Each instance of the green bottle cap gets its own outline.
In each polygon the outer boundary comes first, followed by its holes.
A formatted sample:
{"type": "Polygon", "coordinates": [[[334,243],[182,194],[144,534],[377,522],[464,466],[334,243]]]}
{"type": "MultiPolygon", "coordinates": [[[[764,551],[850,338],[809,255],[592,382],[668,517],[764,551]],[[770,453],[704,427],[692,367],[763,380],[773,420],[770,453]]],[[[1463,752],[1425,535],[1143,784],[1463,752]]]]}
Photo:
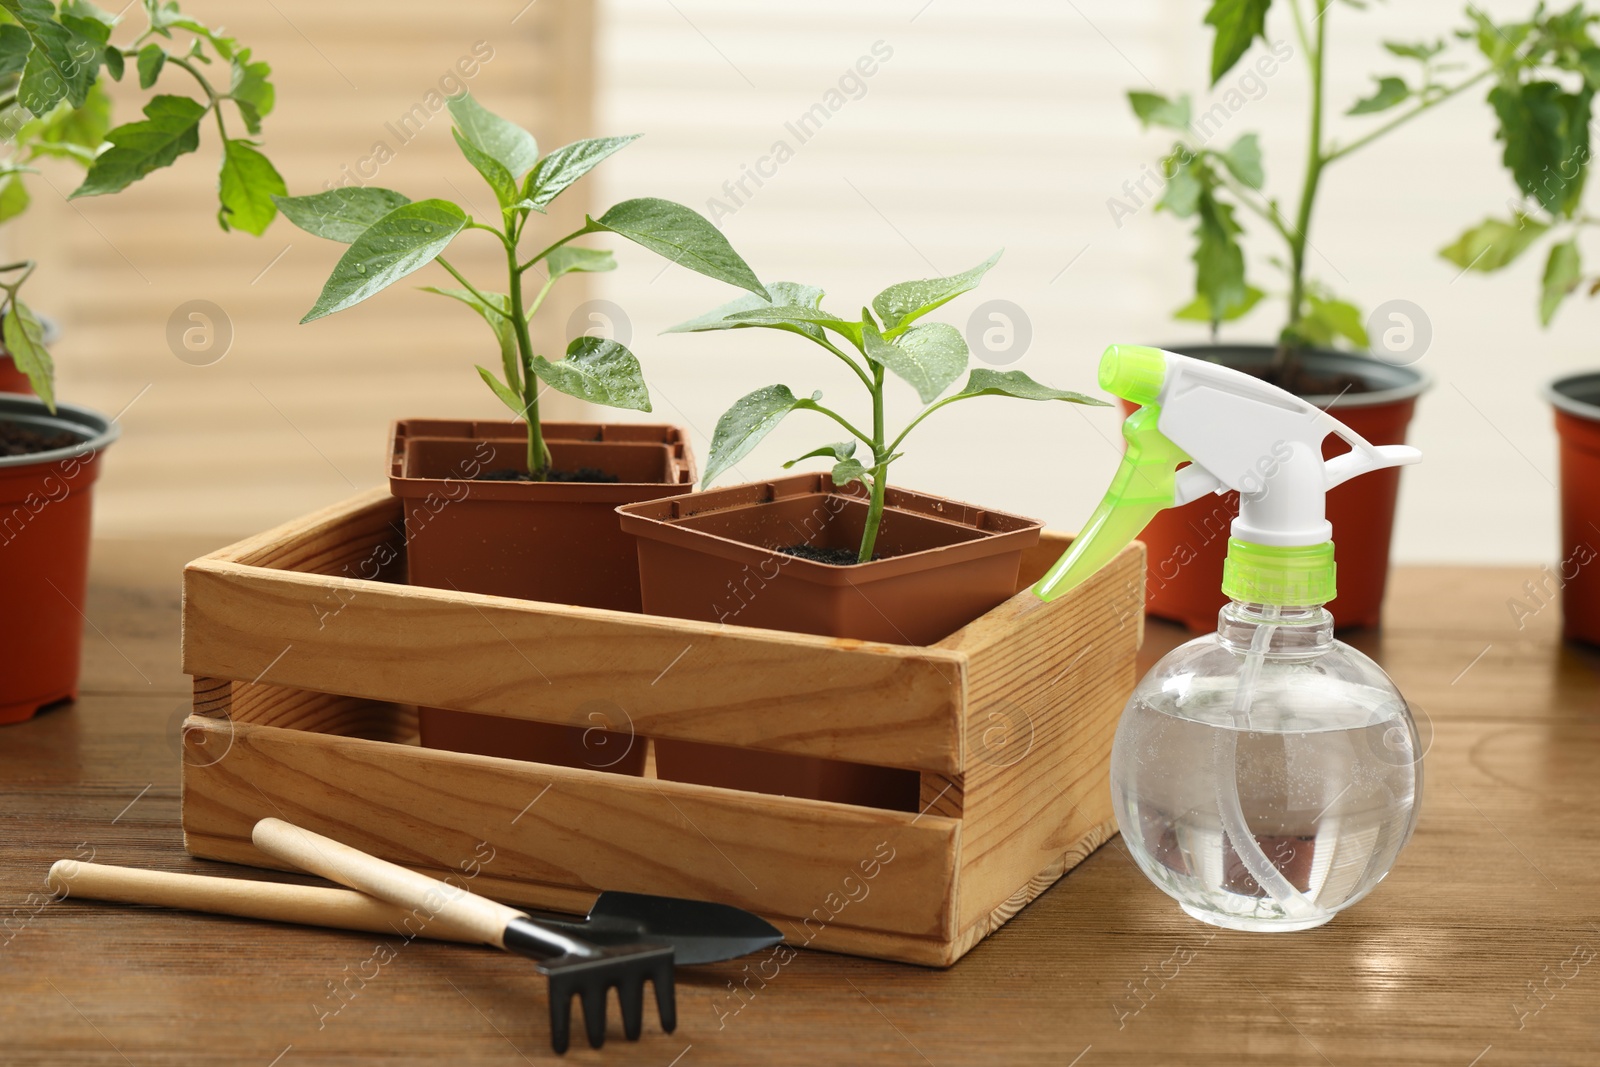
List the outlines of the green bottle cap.
{"type": "Polygon", "coordinates": [[[1267,546],[1230,537],[1224,568],[1222,590],[1230,599],[1241,602],[1285,606],[1319,605],[1329,602],[1336,597],[1334,545],[1331,541],[1309,546],[1267,546]]]}
{"type": "Polygon", "coordinates": [[[1157,402],[1167,370],[1166,354],[1161,350],[1145,346],[1123,345],[1110,345],[1103,354],[1099,366],[1099,383],[1101,388],[1112,394],[1142,406],[1157,402]]]}

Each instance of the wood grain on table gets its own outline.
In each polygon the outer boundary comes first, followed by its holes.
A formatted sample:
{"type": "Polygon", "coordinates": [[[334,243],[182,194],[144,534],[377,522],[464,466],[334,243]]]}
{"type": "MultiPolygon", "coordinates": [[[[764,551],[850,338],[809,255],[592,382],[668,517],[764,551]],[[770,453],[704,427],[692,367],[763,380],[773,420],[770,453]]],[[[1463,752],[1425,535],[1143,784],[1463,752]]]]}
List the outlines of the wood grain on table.
{"type": "MultiPolygon", "coordinates": [[[[1561,645],[1557,606],[1520,619],[1510,610],[1534,569],[1402,568],[1393,576],[1385,631],[1347,637],[1386,667],[1413,703],[1428,748],[1419,829],[1391,875],[1371,896],[1321,929],[1294,935],[1235,934],[1195,923],[1141,876],[1115,838],[951,970],[940,971],[802,951],[784,964],[744,961],[680,971],[678,1032],[570,1052],[568,1062],[696,1067],[714,1064],[1275,1064],[1593,1065],[1600,1062],[1600,651],[1561,645]]],[[[42,880],[52,860],[73,856],[155,869],[311,882],[316,880],[187,858],[179,833],[179,725],[190,704],[188,681],[178,670],[179,566],[215,544],[100,542],[88,608],[82,700],[0,734],[0,1064],[83,1064],[550,1063],[541,980],[528,962],[489,950],[329,931],[48,898],[42,880]]],[[[1150,662],[1187,635],[1152,622],[1143,659],[1150,662]]]]}

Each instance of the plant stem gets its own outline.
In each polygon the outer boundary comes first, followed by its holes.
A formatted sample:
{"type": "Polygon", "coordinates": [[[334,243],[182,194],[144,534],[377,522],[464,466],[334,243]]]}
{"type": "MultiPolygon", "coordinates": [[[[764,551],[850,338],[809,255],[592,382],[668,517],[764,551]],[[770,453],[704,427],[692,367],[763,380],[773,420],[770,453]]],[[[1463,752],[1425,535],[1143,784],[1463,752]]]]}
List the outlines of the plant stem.
{"type": "Polygon", "coordinates": [[[501,310],[497,304],[489,300],[487,296],[481,292],[442,256],[436,256],[436,261],[443,267],[470,293],[488,308],[503,317],[509,317],[501,310]]]}
{"type": "MultiPolygon", "coordinates": [[[[1291,289],[1289,299],[1289,330],[1301,321],[1305,299],[1304,269],[1308,230],[1322,169],[1326,161],[1323,151],[1322,136],[1324,105],[1324,51],[1326,39],[1327,8],[1333,0],[1317,0],[1316,7],[1318,14],[1315,27],[1315,44],[1307,53],[1312,79],[1311,115],[1306,174],[1293,233],[1289,235],[1291,255],[1291,289]]],[[[1274,359],[1275,368],[1281,371],[1286,355],[1286,347],[1280,344],[1274,359]]],[[[1294,7],[1298,27],[1300,16],[1297,3],[1294,7]]]]}
{"type": "Polygon", "coordinates": [[[1325,164],[1343,157],[1410,121],[1414,118],[1486,79],[1494,73],[1493,68],[1486,68],[1477,74],[1442,93],[1391,120],[1347,145],[1329,151],[1323,160],[1325,164]]]}
{"type": "Polygon", "coordinates": [[[832,419],[844,428],[853,436],[870,447],[874,447],[874,438],[857,428],[836,411],[814,401],[804,401],[801,406],[814,410],[832,419]]]}
{"type": "Polygon", "coordinates": [[[522,393],[524,404],[524,416],[527,427],[527,461],[529,478],[535,481],[545,481],[551,462],[550,452],[543,438],[538,395],[539,382],[533,371],[533,357],[527,314],[523,307],[521,273],[518,267],[515,244],[507,244],[509,284],[508,296],[512,322],[523,370],[522,393]]]}
{"type": "Polygon", "coordinates": [[[881,522],[887,486],[888,458],[890,454],[884,449],[885,427],[884,394],[884,367],[875,364],[873,370],[872,398],[873,402],[873,434],[871,440],[875,462],[871,477],[871,496],[858,557],[860,563],[869,562],[872,558],[881,522]]]}

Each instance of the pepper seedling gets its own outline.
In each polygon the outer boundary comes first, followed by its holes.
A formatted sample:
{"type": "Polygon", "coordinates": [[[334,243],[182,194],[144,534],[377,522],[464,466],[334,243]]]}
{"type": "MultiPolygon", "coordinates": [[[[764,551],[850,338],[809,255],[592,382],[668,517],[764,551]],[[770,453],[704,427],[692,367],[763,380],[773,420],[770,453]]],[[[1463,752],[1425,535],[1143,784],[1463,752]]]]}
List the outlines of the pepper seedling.
{"type": "MultiPolygon", "coordinates": [[[[83,0],[0,0],[0,126],[12,148],[0,165],[0,224],[24,213],[31,201],[24,180],[41,158],[63,158],[86,168],[85,178],[68,199],[116,193],[199,147],[201,125],[212,116],[223,146],[219,180],[219,225],[260,236],[277,214],[272,197],[287,191],[284,181],[253,139],[276,102],[270,66],[223,32],[184,15],[174,0],[143,0],[146,28],[126,46],[110,43],[121,19],[83,0]],[[173,94],[155,94],[143,105],[144,119],[111,127],[112,105],[101,74],[119,82],[132,62],[141,90],[153,89],[165,70],[180,69],[197,82],[205,99],[173,94]],[[223,104],[231,103],[248,137],[231,136],[223,104]],[[221,63],[224,87],[213,83],[202,68],[221,63]]],[[[44,326],[20,297],[20,288],[35,271],[35,260],[0,265],[0,332],[7,351],[40,398],[54,411],[54,364],[44,344],[44,326]]]]}
{"type": "Polygon", "coordinates": [[[972,370],[962,390],[940,398],[968,367],[969,349],[960,331],[946,323],[918,321],[929,313],[975,287],[1001,256],[999,251],[979,265],[958,275],[899,283],[881,291],[855,321],[821,310],[822,290],[791,282],[770,283],[767,297],[744,296],[667,332],[700,332],[751,327],[775,329],[803,336],[846,364],[870,394],[872,423],[869,433],[821,402],[821,390],[802,398],[785,385],[768,385],[741,398],[721,417],[715,429],[704,481],[706,486],[744,457],[792,411],[817,411],[845,429],[853,439],[823,446],[784,464],[786,469],[811,458],[832,458],[832,480],[840,488],[859,481],[869,492],[869,509],[856,561],[871,561],[882,520],[890,466],[901,455],[900,446],[913,429],[935,411],[956,402],[987,395],[1108,406],[1104,401],[1043,385],[1020,371],[972,370]],[[891,372],[912,386],[925,407],[891,438],[886,429],[886,372],[891,372]],[[856,458],[857,442],[867,447],[869,463],[856,458]],[[855,350],[853,355],[830,339],[830,332],[855,350]]]}
{"type": "Polygon", "coordinates": [[[768,291],[712,223],[683,205],[651,197],[623,201],[524,260],[519,247],[531,215],[542,214],[561,192],[639,135],[585,139],[559,148],[540,158],[534,134],[486,110],[466,93],[448,99],[457,147],[492,189],[500,208],[496,225],[478,221],[457,204],[437,198],[413,202],[398,192],[376,187],[344,187],[306,196],[277,198],[286,218],[311,234],[349,244],[303,323],[352,307],[435,260],[462,288],[425,287],[427,291],[458,300],[475,310],[493,330],[500,348],[501,376],[481,365],[476,368],[486,385],[527,427],[528,479],[543,481],[551,474],[551,455],[540,430],[540,385],[604,406],[651,411],[649,395],[637,358],[619,341],[584,335],[571,339],[564,358],[552,361],[533,352],[529,325],[558,279],[570,273],[610,271],[617,265],[610,251],[570,245],[575,239],[594,233],[615,233],[696,272],[748,290],[764,301],[768,291]],[[444,257],[445,249],[467,229],[493,234],[503,248],[506,265],[506,292],[479,289],[444,257]],[[524,301],[525,275],[538,266],[546,277],[530,301],[524,301]]]}

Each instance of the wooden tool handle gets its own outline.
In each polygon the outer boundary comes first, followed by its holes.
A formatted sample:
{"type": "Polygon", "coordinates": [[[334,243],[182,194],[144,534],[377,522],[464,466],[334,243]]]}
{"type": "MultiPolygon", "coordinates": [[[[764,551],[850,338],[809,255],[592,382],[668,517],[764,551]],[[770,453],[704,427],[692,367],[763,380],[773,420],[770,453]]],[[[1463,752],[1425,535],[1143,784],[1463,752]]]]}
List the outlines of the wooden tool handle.
{"type": "Polygon", "coordinates": [[[503,948],[503,932],[514,919],[526,919],[523,913],[460,888],[378,858],[344,844],[276,818],[259,820],[251,833],[255,846],[270,856],[378,898],[427,920],[436,917],[453,929],[469,932],[477,941],[503,948]]]}
{"type": "Polygon", "coordinates": [[[452,927],[441,917],[427,922],[410,911],[351,890],[143,870],[60,859],[51,867],[46,884],[58,894],[77,898],[150,905],[331,928],[468,943],[481,943],[475,932],[452,927]]]}

